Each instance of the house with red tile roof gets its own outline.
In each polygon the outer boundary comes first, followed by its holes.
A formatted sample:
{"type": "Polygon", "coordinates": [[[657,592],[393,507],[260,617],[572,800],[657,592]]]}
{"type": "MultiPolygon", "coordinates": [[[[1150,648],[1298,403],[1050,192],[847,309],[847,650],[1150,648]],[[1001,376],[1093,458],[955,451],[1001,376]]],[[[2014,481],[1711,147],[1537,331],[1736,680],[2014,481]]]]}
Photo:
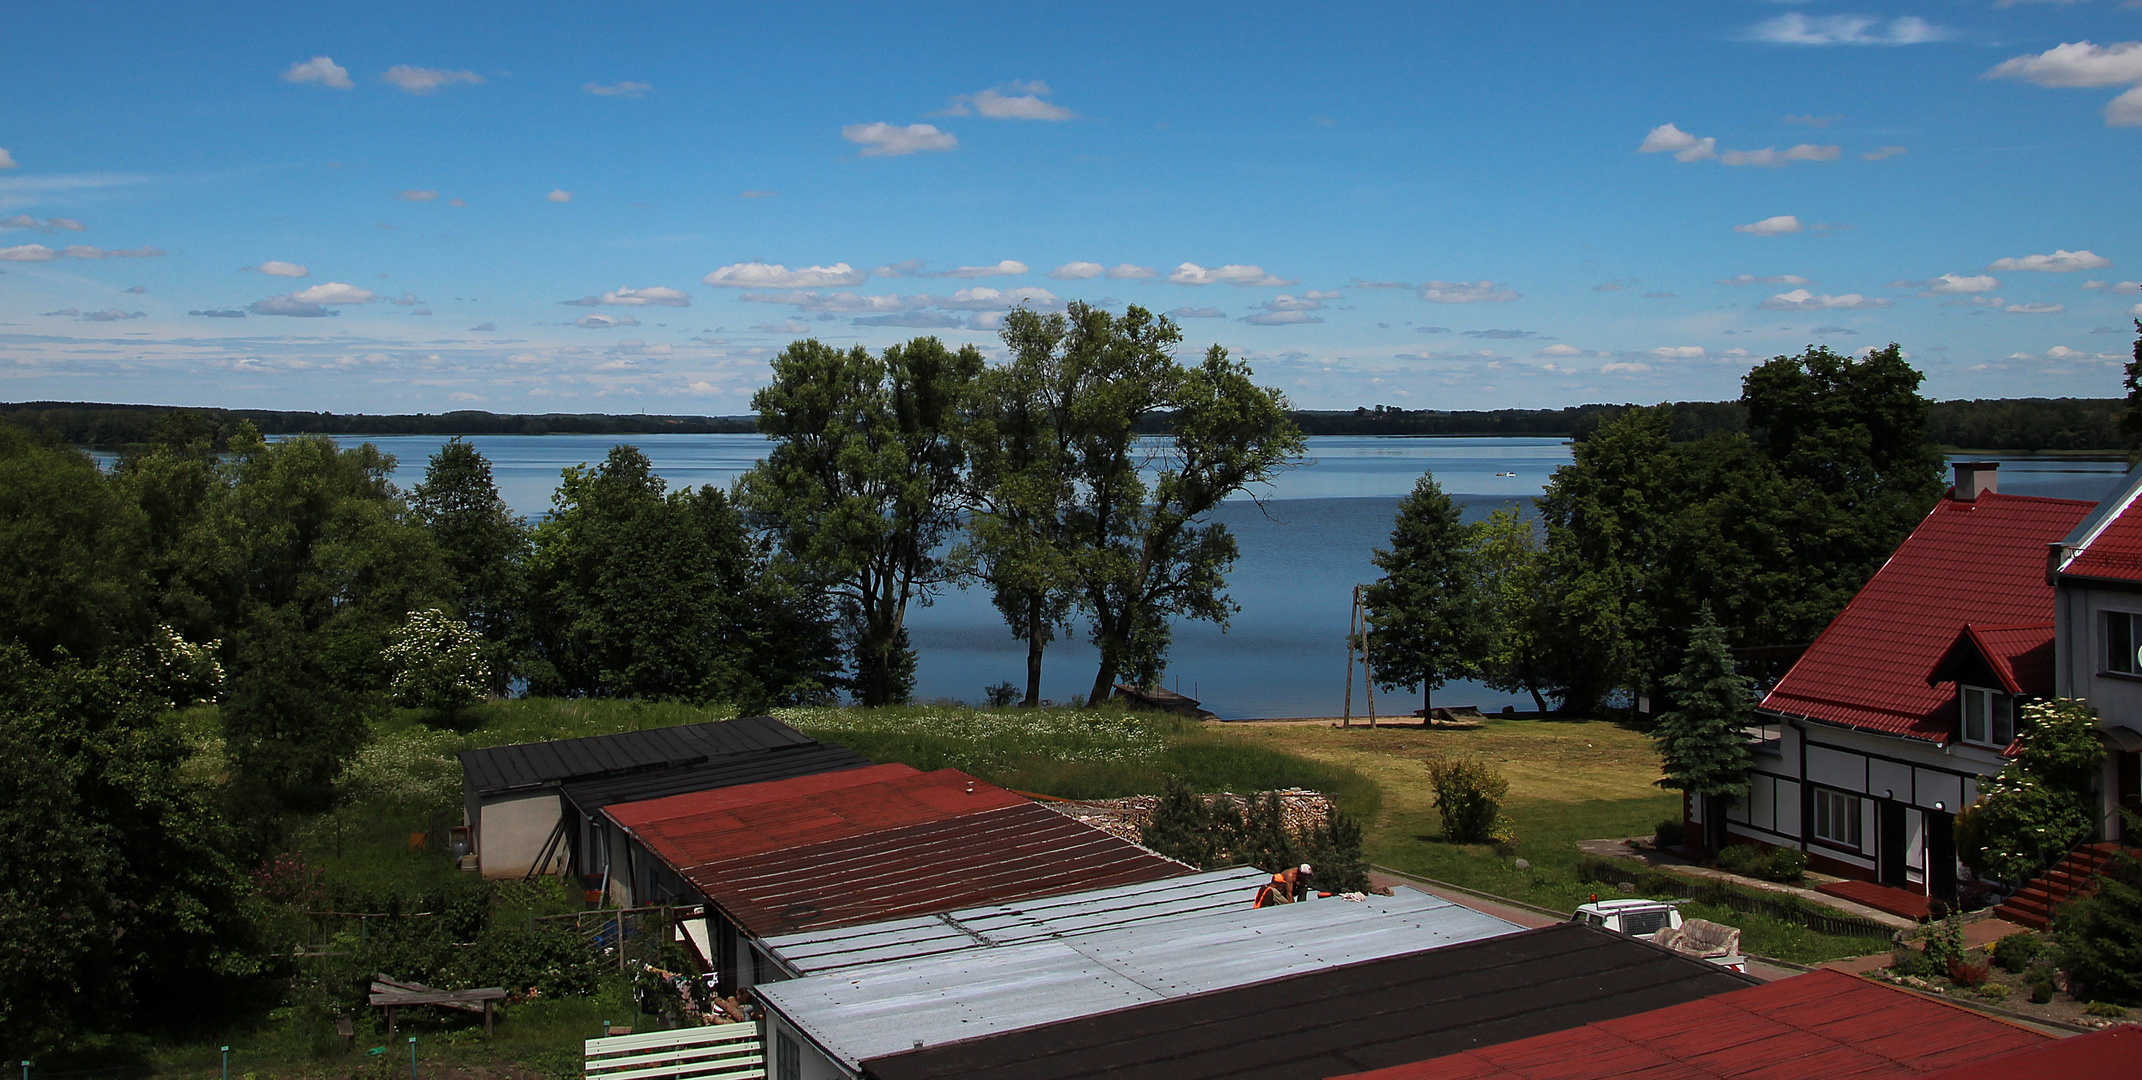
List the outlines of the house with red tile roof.
{"type": "MultiPolygon", "coordinates": [[[[1979,782],[2000,770],[2022,701],[2062,692],[2056,673],[2056,589],[2047,558],[2093,516],[2091,502],[2001,494],[1991,463],[1958,463],[1955,484],[1759,704],[1761,732],[1748,792],[1726,810],[1726,842],[1754,841],[1805,850],[1814,869],[1932,895],[1953,894],[1957,872],[1953,815],[1977,798],[1979,782]]],[[[2123,594],[2142,602],[2142,556],[2136,558],[2134,587],[2123,594]]],[[[1690,800],[1691,836],[1701,828],[1702,801],[1690,800]]],[[[2131,688],[2142,717],[2142,677],[2131,688]]],[[[2137,550],[2142,553],[2142,522],[2136,523],[2137,550]]],[[[2093,546],[2083,542],[2071,564],[2093,546]]]]}
{"type": "Polygon", "coordinates": [[[2122,838],[2124,831],[2118,808],[2142,812],[2142,469],[2132,470],[2120,488],[2046,553],[2056,598],[2053,684],[2056,695],[2085,699],[2097,710],[2108,757],[2101,785],[2099,838],[2122,838]]]}

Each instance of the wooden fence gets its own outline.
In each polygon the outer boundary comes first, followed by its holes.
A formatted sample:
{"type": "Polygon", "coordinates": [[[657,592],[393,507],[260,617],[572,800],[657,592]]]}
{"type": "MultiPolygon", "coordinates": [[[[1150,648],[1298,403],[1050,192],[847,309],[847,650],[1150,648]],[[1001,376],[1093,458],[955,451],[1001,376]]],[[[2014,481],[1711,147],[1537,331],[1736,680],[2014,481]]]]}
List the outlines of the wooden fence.
{"type": "Polygon", "coordinates": [[[752,1023],[729,1024],[586,1040],[584,1074],[587,1080],[763,1080],[766,1075],[764,1048],[758,1024],[752,1023]]]}

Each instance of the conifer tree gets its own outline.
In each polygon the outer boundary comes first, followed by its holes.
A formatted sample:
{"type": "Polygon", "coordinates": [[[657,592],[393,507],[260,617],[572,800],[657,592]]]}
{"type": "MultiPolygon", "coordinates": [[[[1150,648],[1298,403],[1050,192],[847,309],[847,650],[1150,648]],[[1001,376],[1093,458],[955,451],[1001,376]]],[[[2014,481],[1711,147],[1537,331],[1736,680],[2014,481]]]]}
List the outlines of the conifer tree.
{"type": "Polygon", "coordinates": [[[1310,830],[1303,840],[1304,860],[1312,865],[1315,889],[1328,892],[1366,892],[1368,888],[1367,867],[1363,853],[1363,834],[1360,824],[1349,815],[1334,808],[1324,825],[1310,830]]]}
{"type": "Polygon", "coordinates": [[[1473,674],[1483,655],[1486,639],[1473,528],[1462,523],[1460,507],[1441,489],[1432,474],[1424,474],[1398,510],[1389,550],[1377,549],[1371,560],[1384,576],[1366,589],[1365,598],[1372,626],[1366,643],[1377,683],[1391,689],[1420,685],[1423,690],[1423,715],[1432,702],[1432,692],[1451,679],[1473,674]]]}
{"type": "Polygon", "coordinates": [[[1663,680],[1674,708],[1660,716],[1651,734],[1667,776],[1660,783],[1704,800],[1704,823],[1709,847],[1716,851],[1723,838],[1723,813],[1729,799],[1748,791],[1746,772],[1752,763],[1744,730],[1752,718],[1753,694],[1752,681],[1736,672],[1723,630],[1706,606],[1691,638],[1680,672],[1663,680]]]}

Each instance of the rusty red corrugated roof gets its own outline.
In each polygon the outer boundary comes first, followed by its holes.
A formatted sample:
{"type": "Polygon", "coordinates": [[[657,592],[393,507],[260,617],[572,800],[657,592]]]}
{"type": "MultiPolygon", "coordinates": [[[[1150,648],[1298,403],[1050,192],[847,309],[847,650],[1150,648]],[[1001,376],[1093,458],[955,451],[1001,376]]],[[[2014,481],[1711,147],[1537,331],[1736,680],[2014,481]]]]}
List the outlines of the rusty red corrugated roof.
{"type": "Polygon", "coordinates": [[[1410,1064],[1353,1074],[1343,1080],[1603,1080],[1633,1076],[1650,1080],[1851,1080],[1910,1077],[2002,1054],[2044,1047],[2052,1037],[1981,1014],[1836,971],[1816,972],[1688,1003],[1410,1064]]]}
{"type": "Polygon", "coordinates": [[[2054,592],[2046,580],[2046,546],[2063,538],[2095,505],[2081,501],[1986,493],[1969,503],[1944,497],[1808,649],[1762,703],[1766,710],[1942,743],[1955,737],[1954,688],[1928,684],[1927,678],[1967,624],[2010,627],[2052,621],[2054,592]]]}
{"type": "Polygon", "coordinates": [[[1019,795],[951,768],[925,773],[897,763],[611,806],[604,812],[752,935],[784,933],[1165,878],[1193,872],[1191,868],[1032,803],[1019,795]]]}
{"type": "Polygon", "coordinates": [[[2038,1045],[1927,1075],[1922,1080],[2142,1080],[2142,1028],[2129,1023],[2094,1032],[2038,1045]]]}

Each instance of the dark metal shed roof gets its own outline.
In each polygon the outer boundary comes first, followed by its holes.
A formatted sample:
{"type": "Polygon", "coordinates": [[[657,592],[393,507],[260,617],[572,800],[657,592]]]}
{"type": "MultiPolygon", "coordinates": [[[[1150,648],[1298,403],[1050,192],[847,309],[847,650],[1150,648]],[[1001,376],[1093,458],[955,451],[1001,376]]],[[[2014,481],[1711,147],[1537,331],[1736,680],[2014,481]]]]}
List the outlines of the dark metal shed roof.
{"type": "Polygon", "coordinates": [[[584,813],[592,814],[609,805],[658,799],[676,795],[866,767],[871,765],[867,758],[838,744],[816,743],[712,759],[701,764],[603,776],[566,782],[562,789],[569,800],[584,813]]]}
{"type": "Polygon", "coordinates": [[[503,746],[460,752],[468,792],[489,794],[559,783],[570,779],[698,764],[722,757],[814,743],[812,739],[768,715],[564,740],[503,746]]]}
{"type": "MultiPolygon", "coordinates": [[[[1347,1077],[1341,1080],[1607,1080],[1639,1076],[1649,1080],[1738,1080],[1765,1066],[1775,1066],[1780,1074],[1834,1080],[1902,1080],[2012,1052],[2057,1045],[2051,1037],[1984,1014],[1836,971],[1818,971],[1669,1008],[1592,1023],[1563,1031],[1347,1077]]],[[[2099,1076],[2095,1071],[2032,1071],[2012,1066],[1987,1076],[2099,1076]]]]}
{"type": "Polygon", "coordinates": [[[1223,1076],[1248,1080],[1311,1080],[1421,1060],[1683,1003],[1752,985],[1756,980],[1636,939],[1576,924],[1558,926],[1376,960],[869,1060],[862,1073],[872,1080],[1000,1080],[1065,1080],[1105,1076],[1115,1080],[1198,1080],[1223,1076]]]}

